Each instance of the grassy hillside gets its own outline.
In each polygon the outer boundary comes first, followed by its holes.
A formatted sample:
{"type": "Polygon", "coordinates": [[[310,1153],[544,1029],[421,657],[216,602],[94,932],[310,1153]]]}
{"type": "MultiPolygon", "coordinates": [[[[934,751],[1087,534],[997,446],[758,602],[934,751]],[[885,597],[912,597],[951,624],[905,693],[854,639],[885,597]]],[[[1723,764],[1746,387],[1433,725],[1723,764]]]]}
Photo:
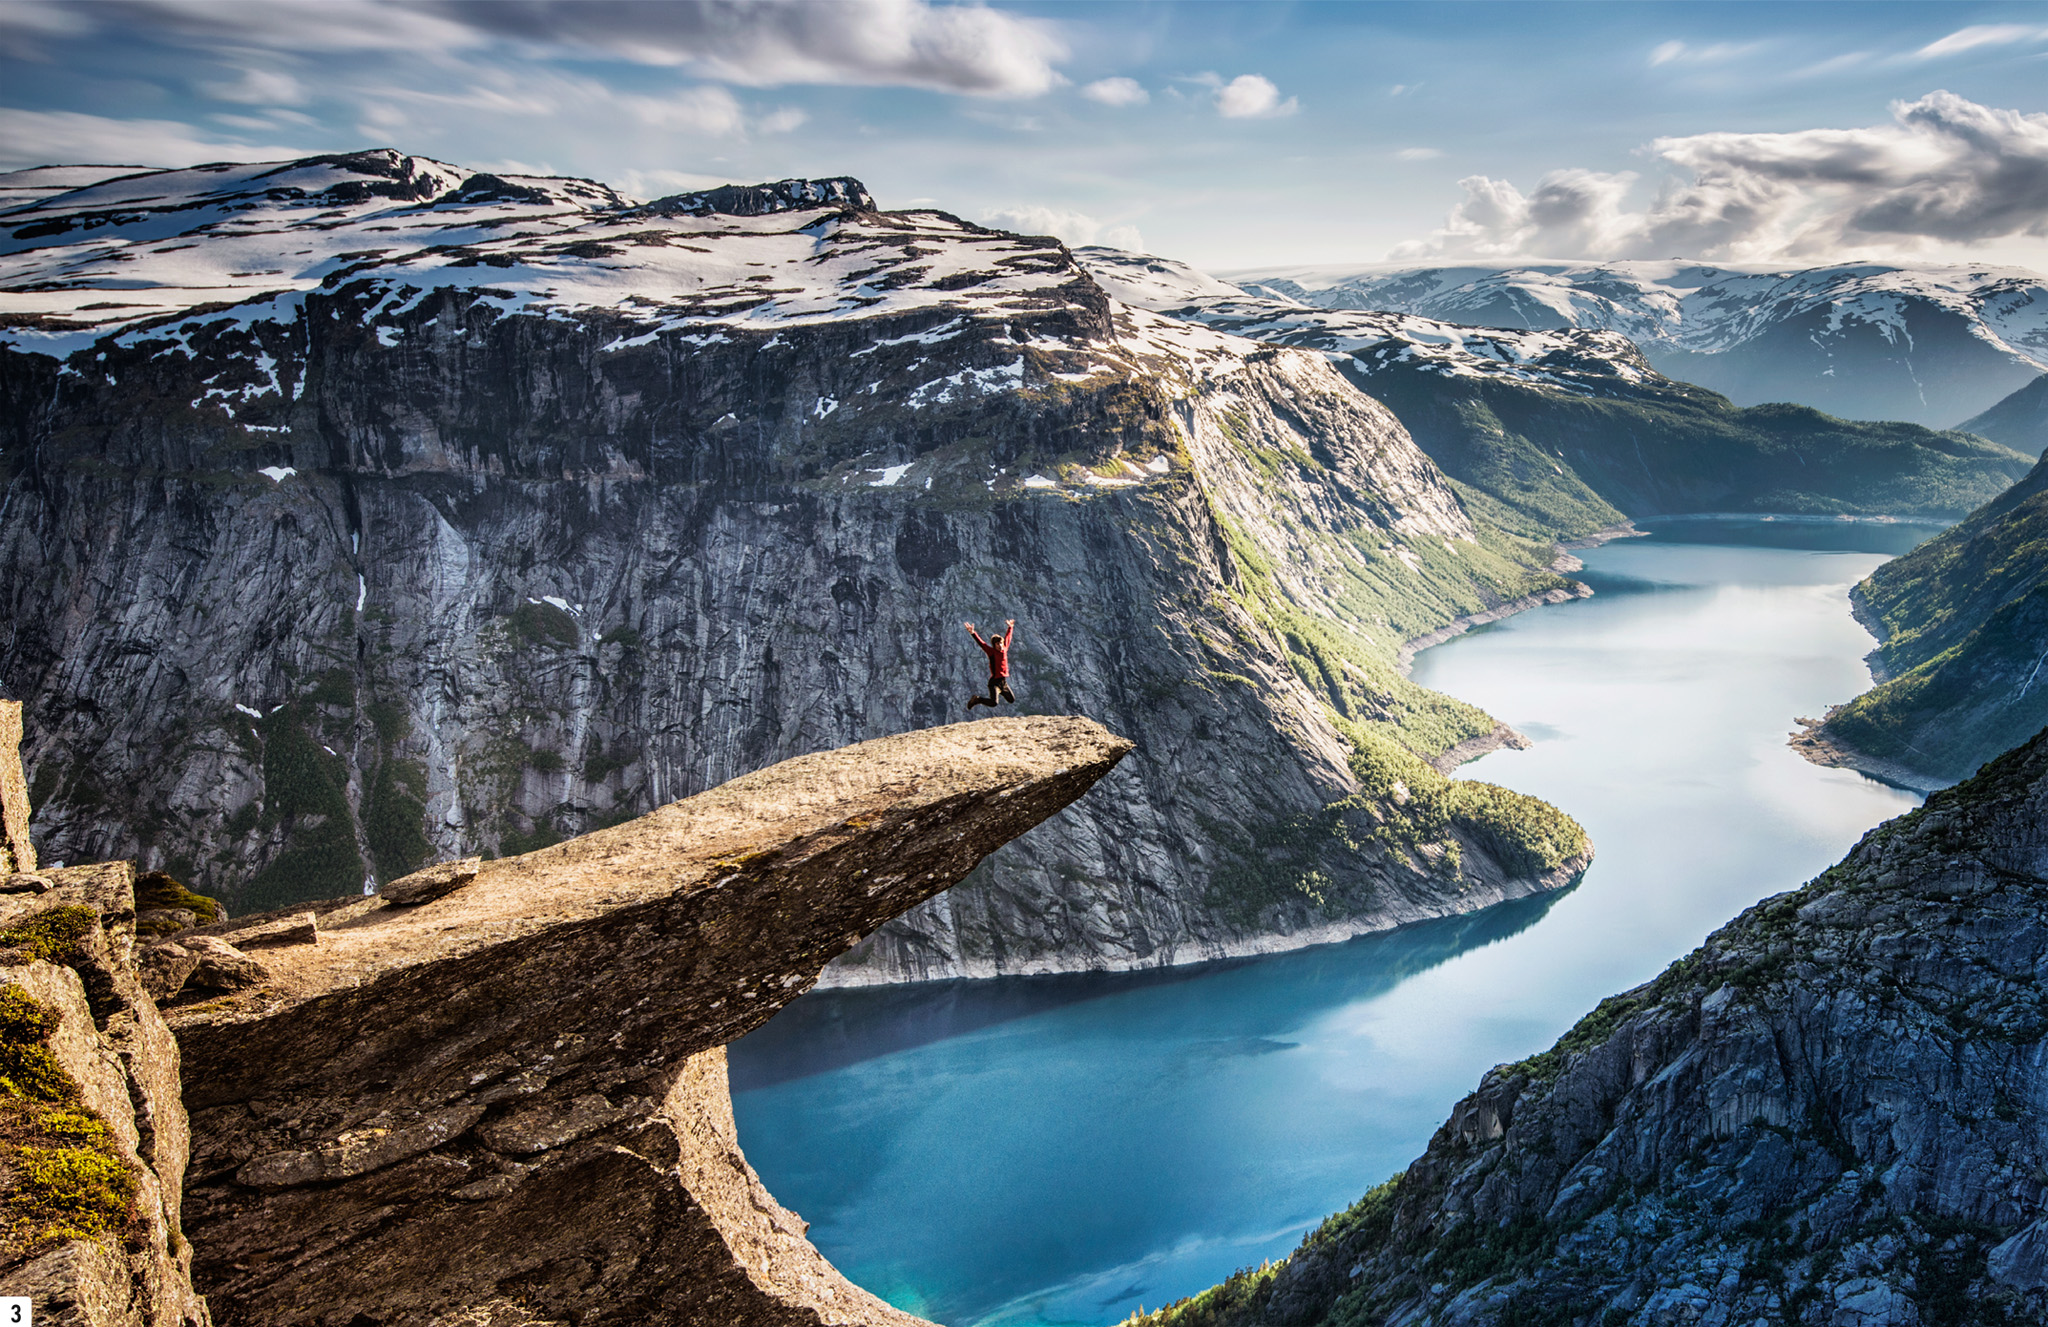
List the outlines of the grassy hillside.
{"type": "Polygon", "coordinates": [[[1879,652],[1892,679],[1832,712],[1819,731],[1834,743],[1946,780],[1959,779],[2048,724],[2048,499],[2048,460],[2019,483],[1954,528],[1874,572],[1857,590],[1860,606],[1885,640],[1879,652]]]}
{"type": "Polygon", "coordinates": [[[1510,378],[1455,377],[1385,364],[1351,373],[1362,388],[1389,406],[1446,474],[1482,495],[1475,505],[1506,528],[1531,537],[1570,536],[1628,519],[1685,512],[1734,511],[1957,517],[1992,499],[2029,469],[2028,456],[2003,444],[1956,431],[1935,431],[1911,423],[1843,421],[1808,407],[1782,404],[1740,408],[1706,389],[1658,378],[1584,394],[1510,378]]]}

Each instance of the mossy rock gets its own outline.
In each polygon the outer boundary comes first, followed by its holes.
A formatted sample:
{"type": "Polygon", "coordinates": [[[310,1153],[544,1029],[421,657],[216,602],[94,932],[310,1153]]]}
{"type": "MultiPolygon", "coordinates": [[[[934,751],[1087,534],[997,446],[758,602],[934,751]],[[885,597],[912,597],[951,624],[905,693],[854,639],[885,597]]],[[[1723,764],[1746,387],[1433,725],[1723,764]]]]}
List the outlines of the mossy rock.
{"type": "Polygon", "coordinates": [[[68,905],[39,914],[17,926],[0,932],[0,949],[20,949],[31,961],[50,961],[70,952],[84,936],[97,927],[100,915],[91,908],[79,905],[68,905]]]}
{"type": "Polygon", "coordinates": [[[4,1207],[4,1237],[10,1253],[25,1254],[54,1241],[96,1238],[123,1230],[132,1222],[139,1184],[136,1170],[118,1153],[109,1123],[83,1104],[80,1087],[58,1061],[47,1042],[60,1023],[59,1015],[16,984],[0,988],[0,1164],[0,1172],[11,1178],[11,1188],[0,1197],[4,1207]]]}

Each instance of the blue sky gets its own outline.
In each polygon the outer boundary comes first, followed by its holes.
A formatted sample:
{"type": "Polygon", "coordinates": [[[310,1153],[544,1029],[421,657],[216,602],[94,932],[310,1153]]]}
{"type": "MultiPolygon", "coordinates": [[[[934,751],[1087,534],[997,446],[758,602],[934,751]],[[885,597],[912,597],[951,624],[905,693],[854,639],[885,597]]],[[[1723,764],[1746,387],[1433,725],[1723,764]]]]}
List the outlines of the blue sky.
{"type": "Polygon", "coordinates": [[[0,168],[82,159],[165,165],[389,146],[465,165],[591,176],[644,196],[717,182],[828,174],[858,175],[885,206],[936,205],[976,220],[1147,249],[1217,269],[1287,263],[1681,256],[1783,264],[1854,257],[2013,262],[2048,270],[2048,3],[1049,3],[949,5],[916,0],[436,0],[432,3],[0,0],[0,168]]]}

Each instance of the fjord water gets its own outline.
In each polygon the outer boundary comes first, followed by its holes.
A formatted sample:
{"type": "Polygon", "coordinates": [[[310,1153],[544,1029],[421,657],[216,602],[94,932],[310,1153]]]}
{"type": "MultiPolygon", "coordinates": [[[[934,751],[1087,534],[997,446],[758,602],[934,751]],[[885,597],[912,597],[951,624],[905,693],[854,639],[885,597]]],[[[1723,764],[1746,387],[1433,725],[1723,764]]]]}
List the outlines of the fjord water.
{"type": "Polygon", "coordinates": [[[1578,817],[1595,841],[1598,859],[1575,891],[1339,945],[1163,973],[961,982],[807,996],[730,1051],[740,1142],[774,1195],[812,1222],[811,1238],[849,1277],[903,1308],[946,1324],[1105,1324],[1211,1285],[1236,1268],[1283,1255],[1316,1223],[1416,1157],[1451,1105],[1492,1065],[1540,1051],[1601,998],[1647,979],[1749,903],[1800,884],[1833,862],[1868,828],[1917,804],[1917,797],[1845,771],[1814,768],[1784,745],[1793,723],[1868,686],[1862,656],[1873,644],[1847,611],[1850,585],[1933,530],[1887,525],[1683,521],[1584,553],[1593,598],[1527,612],[1422,653],[1416,680],[1481,705],[1535,740],[1531,750],[1494,752],[1460,772],[1544,797],[1578,817]]]}

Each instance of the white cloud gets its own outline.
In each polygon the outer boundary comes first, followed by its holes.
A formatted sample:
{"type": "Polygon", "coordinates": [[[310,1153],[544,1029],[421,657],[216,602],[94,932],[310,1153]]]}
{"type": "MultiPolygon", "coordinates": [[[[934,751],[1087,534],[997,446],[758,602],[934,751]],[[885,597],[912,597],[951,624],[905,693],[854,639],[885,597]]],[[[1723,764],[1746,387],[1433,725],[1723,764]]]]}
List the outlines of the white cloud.
{"type": "Polygon", "coordinates": [[[1148,103],[1150,99],[1150,93],[1133,79],[1126,77],[1110,77],[1088,84],[1081,89],[1082,95],[1106,105],[1123,106],[1148,103]]]}
{"type": "Polygon", "coordinates": [[[658,4],[627,0],[531,0],[520,5],[487,0],[439,0],[433,9],[479,33],[551,45],[593,48],[639,63],[689,65],[710,77],[750,86],[809,83],[908,86],[995,97],[1037,96],[1062,81],[1053,64],[1068,54],[1051,23],[977,5],[933,5],[924,0],[669,0],[658,4]]]}
{"type": "Polygon", "coordinates": [[[1510,182],[1475,175],[1459,182],[1466,195],[1432,239],[1395,250],[1397,259],[1439,254],[1512,257],[1695,257],[1734,261],[1908,253],[1936,244],[2048,235],[2048,114],[1989,108],[1940,90],[1909,103],[1894,103],[1892,123],[1857,129],[1753,133],[1726,132],[1657,139],[1648,150],[1687,174],[1665,184],[1645,206],[1631,209],[1625,201],[1636,177],[1579,170],[1552,171],[1526,197],[1510,182]]]}
{"type": "Polygon", "coordinates": [[[404,4],[389,0],[266,0],[258,4],[240,0],[101,0],[95,4],[77,7],[107,29],[152,29],[210,47],[224,40],[240,45],[296,51],[350,51],[383,50],[422,53],[459,49],[483,44],[487,37],[470,25],[436,12],[431,4],[404,4]]]}
{"type": "Polygon", "coordinates": [[[1070,246],[1101,244],[1116,248],[1143,252],[1143,240],[1137,228],[1129,225],[1108,225],[1083,213],[1033,204],[1015,208],[986,210],[982,214],[982,222],[987,225],[1026,234],[1055,236],[1070,246]]]}
{"type": "Polygon", "coordinates": [[[734,95],[723,87],[707,85],[685,89],[659,97],[629,95],[616,98],[619,104],[643,124],[664,131],[723,137],[739,134],[747,126],[745,113],[734,95]]]}
{"type": "Polygon", "coordinates": [[[1036,96],[1065,81],[1054,66],[1069,54],[1053,23],[975,4],[934,4],[927,0],[412,0],[105,0],[91,6],[56,7],[33,0],[7,0],[0,6],[0,28],[70,36],[89,29],[146,29],[208,48],[224,42],[287,51],[388,51],[430,56],[509,42],[549,55],[592,51],[641,64],[687,66],[703,76],[741,85],[830,84],[903,86],[994,97],[1036,96]]]}
{"type": "Polygon", "coordinates": [[[800,127],[809,120],[807,113],[800,109],[791,107],[782,107],[768,113],[759,120],[756,126],[760,132],[770,134],[779,134],[791,132],[800,127]]]}
{"type": "Polygon", "coordinates": [[[1395,155],[1398,160],[1410,162],[1430,160],[1438,158],[1443,155],[1439,149],[1428,147],[1409,147],[1398,150],[1395,155]]]}
{"type": "Polygon", "coordinates": [[[285,106],[302,104],[308,99],[306,91],[296,78],[285,71],[250,67],[239,70],[239,78],[228,82],[211,82],[203,84],[201,90],[213,99],[253,105],[285,106]]]}
{"type": "Polygon", "coordinates": [[[1648,62],[1653,67],[1676,63],[1703,65],[1723,63],[1756,53],[1763,49],[1764,44],[1760,42],[1740,43],[1715,43],[1703,46],[1693,46],[1678,40],[1671,40],[1660,44],[1652,50],[1648,62]]]}
{"type": "Polygon", "coordinates": [[[1216,88],[1214,101],[1219,113],[1226,118],[1268,118],[1291,115],[1299,109],[1297,99],[1290,97],[1284,103],[1280,101],[1277,86],[1263,76],[1245,73],[1216,88]]]}
{"type": "Polygon", "coordinates": [[[211,138],[193,126],[166,120],[124,120],[73,112],[50,112],[0,108],[0,168],[9,169],[51,163],[133,164],[156,167],[182,167],[210,162],[275,160],[311,155],[304,147],[250,144],[211,138]]]}
{"type": "Polygon", "coordinates": [[[2015,44],[2048,40],[2048,26],[2008,24],[1966,26],[1913,52],[1916,59],[1933,59],[1954,55],[1988,46],[2015,44]]]}

